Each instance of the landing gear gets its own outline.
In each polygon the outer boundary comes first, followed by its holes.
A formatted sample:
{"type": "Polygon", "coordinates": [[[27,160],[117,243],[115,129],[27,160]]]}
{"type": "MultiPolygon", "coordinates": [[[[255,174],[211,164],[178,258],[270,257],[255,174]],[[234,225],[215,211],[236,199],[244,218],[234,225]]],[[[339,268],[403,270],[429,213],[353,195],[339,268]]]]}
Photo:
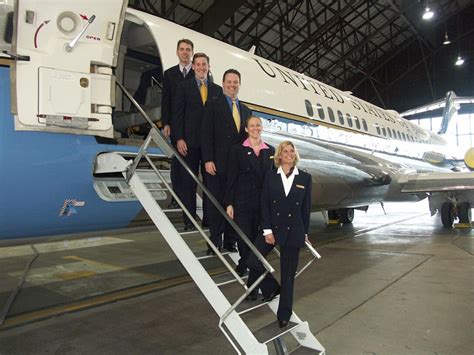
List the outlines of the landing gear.
{"type": "Polygon", "coordinates": [[[331,224],[340,224],[338,223],[346,224],[350,224],[353,222],[354,216],[354,208],[344,208],[342,209],[332,210],[328,210],[327,212],[330,225],[331,224]]]}
{"type": "Polygon", "coordinates": [[[458,207],[458,211],[459,223],[466,223],[470,224],[471,222],[471,206],[469,202],[461,202],[458,207]]]}
{"type": "Polygon", "coordinates": [[[327,211],[328,217],[328,219],[331,220],[338,220],[339,216],[338,218],[337,210],[329,210],[327,211]]]}
{"type": "Polygon", "coordinates": [[[339,209],[337,212],[340,222],[344,224],[350,224],[353,222],[354,216],[354,208],[346,208],[344,209],[339,209]]]}
{"type": "Polygon", "coordinates": [[[452,228],[454,220],[453,209],[453,204],[449,202],[446,202],[442,204],[441,211],[441,219],[442,223],[445,228],[452,228]]]}

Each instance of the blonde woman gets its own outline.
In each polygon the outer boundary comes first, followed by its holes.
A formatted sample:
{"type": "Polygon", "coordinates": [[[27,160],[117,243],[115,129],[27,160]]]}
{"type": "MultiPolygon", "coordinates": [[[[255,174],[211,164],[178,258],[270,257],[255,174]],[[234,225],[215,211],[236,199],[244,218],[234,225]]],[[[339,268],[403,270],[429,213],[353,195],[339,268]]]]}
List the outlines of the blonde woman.
{"type": "MultiPolygon", "coordinates": [[[[262,255],[266,256],[277,244],[280,248],[281,286],[271,274],[267,276],[260,285],[263,296],[263,301],[268,302],[280,295],[279,305],[277,315],[280,327],[287,327],[292,314],[294,278],[297,269],[300,248],[304,246],[307,239],[310,217],[312,180],[310,175],[298,169],[297,164],[300,159],[293,143],[289,141],[284,141],[277,147],[274,160],[276,170],[268,172],[263,187],[261,201],[261,227],[264,233],[256,240],[256,246],[262,255]]],[[[253,254],[247,259],[250,270],[248,285],[253,284],[258,277],[264,272],[263,266],[253,254]]],[[[248,297],[256,300],[255,294],[248,297]]]]}

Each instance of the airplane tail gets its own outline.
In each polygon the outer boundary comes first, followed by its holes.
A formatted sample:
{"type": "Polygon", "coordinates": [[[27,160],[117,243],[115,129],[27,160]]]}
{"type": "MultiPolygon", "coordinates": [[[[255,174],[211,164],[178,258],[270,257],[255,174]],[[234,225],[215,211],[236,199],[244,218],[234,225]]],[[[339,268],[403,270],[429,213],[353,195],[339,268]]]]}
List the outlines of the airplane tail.
{"type": "Polygon", "coordinates": [[[441,126],[438,132],[438,134],[445,134],[447,131],[450,122],[452,118],[457,112],[459,108],[459,106],[455,104],[456,95],[453,91],[449,91],[446,95],[445,102],[445,106],[444,106],[442,119],[441,126]]]}

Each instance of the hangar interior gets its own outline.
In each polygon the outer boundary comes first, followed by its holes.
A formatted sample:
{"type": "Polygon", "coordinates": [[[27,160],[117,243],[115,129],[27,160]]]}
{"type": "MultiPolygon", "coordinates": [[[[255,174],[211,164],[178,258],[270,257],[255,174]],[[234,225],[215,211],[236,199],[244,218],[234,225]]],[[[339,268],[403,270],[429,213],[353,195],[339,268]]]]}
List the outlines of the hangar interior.
{"type": "Polygon", "coordinates": [[[454,91],[459,96],[474,96],[472,63],[474,55],[474,25],[471,19],[474,15],[474,4],[468,0],[411,1],[407,0],[395,0],[377,1],[371,0],[349,1],[340,0],[252,1],[169,1],[136,0],[130,2],[130,6],[157,15],[248,51],[255,45],[255,54],[307,75],[344,91],[352,91],[354,95],[384,108],[389,108],[401,112],[443,98],[447,91],[454,91]],[[429,21],[422,18],[427,7],[435,13],[429,21]],[[458,56],[465,58],[464,66],[454,66],[458,56]],[[448,39],[450,43],[443,44],[448,39]]]}
{"type": "MultiPolygon", "coordinates": [[[[246,50],[305,74],[380,106],[401,112],[443,98],[451,89],[459,96],[474,96],[474,21],[474,3],[469,0],[412,1],[408,0],[359,1],[329,0],[262,1],[184,0],[130,0],[130,6],[170,20],[246,50]],[[423,21],[422,16],[428,7],[435,13],[431,21],[423,21]],[[459,56],[466,60],[462,66],[454,66],[459,56]]],[[[328,225],[323,213],[312,213],[310,239],[321,255],[296,282],[295,309],[309,323],[312,332],[331,354],[472,354],[474,307],[473,267],[474,235],[471,229],[442,229],[438,219],[429,214],[426,201],[411,204],[374,206],[367,211],[357,210],[353,223],[328,225]]],[[[139,226],[126,230],[88,233],[72,237],[61,236],[36,245],[38,256],[25,287],[0,325],[0,354],[50,353],[67,354],[93,353],[107,354],[225,354],[236,352],[218,328],[219,319],[154,226],[139,226]]],[[[26,242],[23,246],[0,246],[0,304],[7,304],[25,265],[36,252],[26,242]]],[[[151,70],[162,70],[152,56],[156,48],[128,52],[128,70],[143,71],[143,63],[151,70]]],[[[461,110],[472,123],[460,125],[456,136],[470,136],[466,147],[474,145],[474,105],[464,105],[461,110]]],[[[287,334],[286,345],[276,343],[271,354],[288,353],[285,345],[298,354],[319,353],[303,349],[287,334]]],[[[421,114],[410,118],[436,132],[439,111],[431,115],[421,114]]],[[[211,275],[219,279],[225,270],[214,258],[207,258],[203,263],[211,275]]],[[[260,311],[249,322],[257,331],[273,320],[273,316],[260,311]]],[[[203,241],[189,239],[189,243],[195,251],[205,249],[203,241]]],[[[301,257],[302,264],[312,259],[306,250],[301,257]]],[[[237,297],[232,285],[225,290],[230,296],[237,297]]],[[[271,260],[278,271],[278,259],[272,256],[271,260]]]]}

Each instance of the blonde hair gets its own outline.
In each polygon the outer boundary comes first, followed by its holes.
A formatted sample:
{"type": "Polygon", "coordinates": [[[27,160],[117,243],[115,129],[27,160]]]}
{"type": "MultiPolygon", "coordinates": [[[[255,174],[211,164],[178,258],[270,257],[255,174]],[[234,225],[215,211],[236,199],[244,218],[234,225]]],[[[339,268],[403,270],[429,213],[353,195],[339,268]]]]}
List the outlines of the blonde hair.
{"type": "Polygon", "coordinates": [[[294,149],[295,155],[295,159],[293,167],[297,165],[300,159],[299,154],[294,144],[290,141],[282,141],[278,146],[275,152],[274,159],[274,164],[276,168],[279,168],[281,164],[280,163],[280,156],[282,152],[282,151],[285,147],[290,146],[294,149]]]}

